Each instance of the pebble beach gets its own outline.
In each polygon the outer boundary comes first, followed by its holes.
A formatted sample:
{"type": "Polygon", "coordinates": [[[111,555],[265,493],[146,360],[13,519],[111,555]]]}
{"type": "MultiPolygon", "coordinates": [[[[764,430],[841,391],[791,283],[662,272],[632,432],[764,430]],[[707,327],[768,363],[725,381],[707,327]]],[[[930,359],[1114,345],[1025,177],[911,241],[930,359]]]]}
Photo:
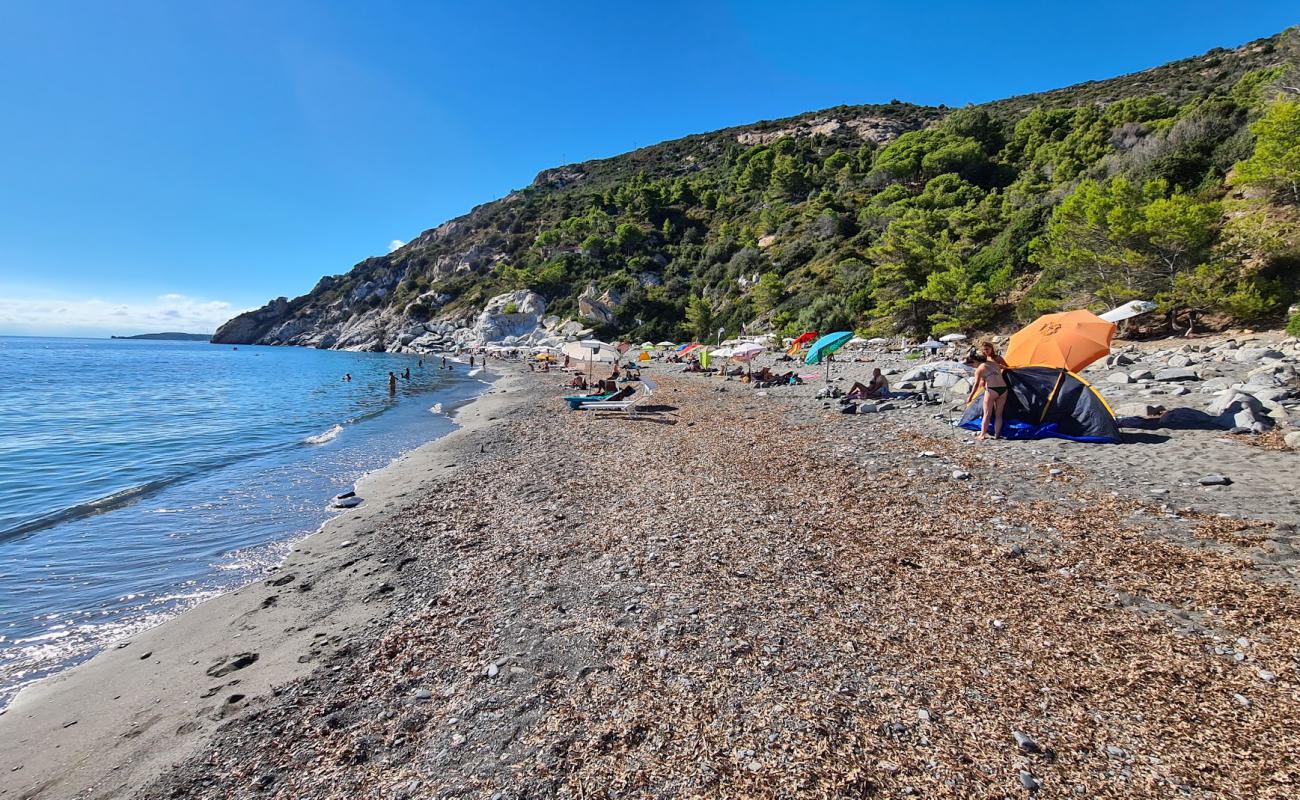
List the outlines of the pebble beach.
{"type": "MultiPolygon", "coordinates": [[[[1161,419],[1173,407],[1202,409],[1269,370],[1286,387],[1293,344],[1265,341],[1255,348],[1279,353],[1238,360],[1223,343],[1121,346],[1087,374],[1115,406],[1148,404],[1121,445],[1088,445],[1058,440],[978,442],[952,425],[965,392],[951,385],[932,403],[902,399],[849,415],[820,380],[765,389],[652,362],[656,392],[635,418],[565,411],[561,375],[508,366],[492,391],[457,412],[460,431],[412,453],[357,488],[366,503],[335,518],[262,581],[207,603],[23,694],[0,719],[0,798],[1035,797],[1289,798],[1300,780],[1300,469],[1262,400],[1260,432],[1161,419]],[[1160,369],[1200,370],[1190,379],[1156,379],[1160,369]]],[[[897,380],[919,365],[897,355],[844,353],[832,368],[832,386],[846,387],[880,365],[897,380]]],[[[1288,393],[1268,400],[1287,413],[1288,393]]]]}

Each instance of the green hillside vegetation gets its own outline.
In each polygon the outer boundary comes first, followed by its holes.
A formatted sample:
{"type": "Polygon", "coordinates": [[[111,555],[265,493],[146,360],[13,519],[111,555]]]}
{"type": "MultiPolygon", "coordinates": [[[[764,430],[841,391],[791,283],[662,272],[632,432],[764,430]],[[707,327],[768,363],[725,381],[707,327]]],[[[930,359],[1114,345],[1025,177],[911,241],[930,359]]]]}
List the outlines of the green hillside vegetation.
{"type": "Polygon", "coordinates": [[[1154,299],[1163,313],[1146,324],[1171,331],[1193,326],[1281,324],[1300,287],[1300,99],[1296,29],[1231,50],[1220,50],[1131,76],[957,110],[904,104],[845,107],[673,141],[610,159],[543,172],[530,187],[474,211],[453,235],[421,240],[318,287],[313,303],[342,297],[373,270],[398,268],[403,276],[393,293],[368,303],[396,304],[415,320],[475,309],[494,294],[525,287],[545,296],[552,314],[579,316],[578,296],[590,287],[616,298],[617,320],[600,325],[602,335],[654,340],[705,337],[720,327],[736,332],[854,329],[865,333],[927,335],[1005,328],[1044,311],[1081,305],[1099,310],[1133,299],[1154,299]],[[452,272],[438,267],[440,258],[473,245],[493,254],[490,268],[452,272]],[[905,131],[878,147],[853,127],[858,122],[905,131]],[[440,294],[437,304],[415,299],[440,294]]]}

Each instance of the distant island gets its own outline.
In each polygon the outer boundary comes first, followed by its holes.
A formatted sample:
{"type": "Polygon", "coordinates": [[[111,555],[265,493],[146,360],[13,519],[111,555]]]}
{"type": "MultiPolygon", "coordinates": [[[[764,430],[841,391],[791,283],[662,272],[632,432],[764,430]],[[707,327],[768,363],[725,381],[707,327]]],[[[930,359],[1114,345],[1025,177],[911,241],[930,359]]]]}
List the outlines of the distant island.
{"type": "Polygon", "coordinates": [[[200,334],[177,332],[162,332],[160,333],[150,333],[127,336],[111,336],[110,339],[155,340],[192,341],[200,341],[207,342],[211,340],[211,334],[200,334]]]}

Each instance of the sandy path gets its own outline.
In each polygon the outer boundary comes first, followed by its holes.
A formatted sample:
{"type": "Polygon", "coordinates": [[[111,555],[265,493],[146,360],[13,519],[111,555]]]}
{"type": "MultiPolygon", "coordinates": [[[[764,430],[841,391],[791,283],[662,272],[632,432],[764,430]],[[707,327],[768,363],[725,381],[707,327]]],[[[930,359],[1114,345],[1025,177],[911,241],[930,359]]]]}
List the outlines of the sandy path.
{"type": "Polygon", "coordinates": [[[416,505],[375,530],[374,546],[402,541],[414,558],[391,582],[391,618],[358,632],[346,650],[324,654],[311,675],[249,700],[199,752],[146,793],[151,797],[233,797],[938,796],[1293,797],[1300,777],[1299,597],[1252,561],[1252,554],[1290,535],[1282,528],[1160,508],[1160,500],[1113,495],[1091,471],[1023,445],[967,446],[925,417],[843,416],[806,398],[718,392],[706,381],[664,375],[657,399],[670,407],[652,420],[595,419],[556,411],[559,391],[536,376],[500,425],[469,433],[461,447],[479,454],[429,478],[416,505]]]}

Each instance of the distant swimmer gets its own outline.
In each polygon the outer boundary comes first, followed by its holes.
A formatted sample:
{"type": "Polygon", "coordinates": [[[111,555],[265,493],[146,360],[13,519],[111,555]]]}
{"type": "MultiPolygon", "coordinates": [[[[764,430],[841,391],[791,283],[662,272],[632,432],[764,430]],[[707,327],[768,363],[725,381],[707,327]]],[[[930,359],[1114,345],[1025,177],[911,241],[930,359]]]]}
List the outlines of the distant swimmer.
{"type": "Polygon", "coordinates": [[[475,357],[471,353],[469,361],[469,365],[472,369],[475,365],[475,357]]]}
{"type": "Polygon", "coordinates": [[[350,382],[352,381],[352,377],[350,373],[346,373],[343,377],[343,381],[346,382],[350,382]]]}
{"type": "Polygon", "coordinates": [[[411,376],[410,374],[410,370],[409,366],[404,369],[403,378],[409,382],[411,376]]]}
{"type": "Polygon", "coordinates": [[[389,395],[396,395],[397,383],[397,376],[391,370],[388,374],[389,395]]]}
{"type": "Polygon", "coordinates": [[[417,366],[421,368],[423,367],[423,361],[421,358],[418,362],[417,366]]]}
{"type": "Polygon", "coordinates": [[[440,369],[447,369],[447,360],[445,355],[441,357],[441,362],[440,369]]]}

